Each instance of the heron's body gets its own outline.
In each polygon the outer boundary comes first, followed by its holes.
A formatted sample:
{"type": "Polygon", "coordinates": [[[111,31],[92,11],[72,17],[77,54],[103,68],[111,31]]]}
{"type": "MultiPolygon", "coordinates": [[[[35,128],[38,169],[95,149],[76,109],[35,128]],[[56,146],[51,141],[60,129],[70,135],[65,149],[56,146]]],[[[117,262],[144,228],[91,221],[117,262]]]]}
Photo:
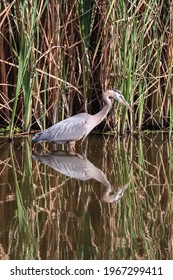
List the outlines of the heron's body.
{"type": "MultiPolygon", "coordinates": [[[[91,126],[92,122],[92,115],[85,113],[80,113],[57,123],[42,132],[37,133],[32,140],[32,141],[37,142],[44,141],[57,143],[62,144],[77,141],[87,136],[90,131],[92,130],[91,126]],[[80,130],[78,129],[80,126],[80,130]],[[62,129],[63,126],[63,131],[62,129]]],[[[93,125],[93,129],[95,127],[94,123],[93,125]]]]}
{"type": "Polygon", "coordinates": [[[62,144],[64,143],[68,143],[70,149],[74,149],[75,147],[75,142],[83,138],[83,139],[89,134],[92,129],[96,126],[105,118],[109,111],[112,105],[112,103],[110,97],[116,99],[121,103],[125,105],[130,108],[129,104],[127,102],[117,89],[116,91],[113,90],[107,90],[107,91],[103,93],[102,98],[104,103],[103,107],[100,112],[94,115],[91,115],[87,113],[81,113],[61,121],[47,129],[43,131],[36,134],[32,139],[33,142],[40,142],[42,141],[58,143],[62,144]]]}

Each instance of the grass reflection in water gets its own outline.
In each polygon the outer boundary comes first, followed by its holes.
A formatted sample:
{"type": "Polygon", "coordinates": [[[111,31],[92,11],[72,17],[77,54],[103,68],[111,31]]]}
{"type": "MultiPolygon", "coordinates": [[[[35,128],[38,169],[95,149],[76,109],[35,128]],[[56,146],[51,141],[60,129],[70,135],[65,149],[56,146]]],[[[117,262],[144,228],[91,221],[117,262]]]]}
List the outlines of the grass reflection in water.
{"type": "Polygon", "coordinates": [[[83,154],[80,153],[80,146],[76,147],[79,152],[77,155],[68,155],[64,152],[55,152],[56,147],[52,145],[36,145],[33,150],[30,139],[15,139],[13,143],[8,143],[4,140],[0,139],[0,209],[1,213],[0,234],[0,259],[7,259],[172,259],[173,255],[172,248],[172,190],[173,186],[172,177],[172,147],[167,135],[153,135],[139,139],[133,138],[116,139],[109,137],[90,136],[85,144],[83,154]]]}

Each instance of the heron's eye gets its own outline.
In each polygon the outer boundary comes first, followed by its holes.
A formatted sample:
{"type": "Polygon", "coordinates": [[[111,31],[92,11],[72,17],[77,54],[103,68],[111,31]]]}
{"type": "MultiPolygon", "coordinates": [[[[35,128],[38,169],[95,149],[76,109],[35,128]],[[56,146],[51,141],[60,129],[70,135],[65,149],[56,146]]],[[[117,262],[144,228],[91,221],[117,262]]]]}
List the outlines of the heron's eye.
{"type": "Polygon", "coordinates": [[[124,97],[125,96],[121,95],[118,97],[123,101],[124,101],[124,97]]]}
{"type": "Polygon", "coordinates": [[[118,95],[119,100],[123,100],[123,99],[122,95],[118,95]]]}

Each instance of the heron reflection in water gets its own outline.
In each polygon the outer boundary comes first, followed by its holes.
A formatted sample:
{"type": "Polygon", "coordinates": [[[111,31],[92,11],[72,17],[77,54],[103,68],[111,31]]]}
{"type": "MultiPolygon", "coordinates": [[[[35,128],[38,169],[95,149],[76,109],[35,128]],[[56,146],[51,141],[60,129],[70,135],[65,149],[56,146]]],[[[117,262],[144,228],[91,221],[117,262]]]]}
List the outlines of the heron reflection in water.
{"type": "Polygon", "coordinates": [[[109,90],[105,91],[102,95],[103,107],[100,112],[96,113],[95,115],[91,115],[87,113],[81,113],[61,121],[47,129],[43,131],[36,134],[32,139],[33,142],[43,142],[41,141],[52,142],[62,144],[68,143],[68,150],[75,150],[75,142],[83,138],[84,140],[92,129],[102,122],[110,110],[112,105],[111,97],[120,103],[128,107],[132,112],[132,109],[119,90],[115,89],[116,90],[109,90]]]}
{"type": "Polygon", "coordinates": [[[42,154],[35,154],[34,153],[33,158],[38,161],[49,166],[55,170],[61,173],[66,176],[84,181],[88,180],[93,178],[94,179],[102,184],[105,188],[103,195],[103,200],[110,203],[116,201],[120,200],[128,186],[130,182],[126,184],[121,188],[114,192],[112,190],[110,182],[107,179],[105,174],[98,168],[91,163],[86,157],[79,154],[78,153],[74,154],[63,152],[55,152],[53,153],[40,155],[42,154]]]}

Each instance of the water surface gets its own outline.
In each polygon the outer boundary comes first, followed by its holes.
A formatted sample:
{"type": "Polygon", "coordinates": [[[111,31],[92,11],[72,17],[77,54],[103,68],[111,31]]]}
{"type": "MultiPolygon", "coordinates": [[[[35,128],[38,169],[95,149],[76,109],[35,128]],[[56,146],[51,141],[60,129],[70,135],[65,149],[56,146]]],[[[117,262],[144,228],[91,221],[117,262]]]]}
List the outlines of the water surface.
{"type": "Polygon", "coordinates": [[[9,143],[4,139],[0,139],[0,259],[7,259],[150,259],[173,259],[173,232],[172,219],[173,200],[172,196],[173,188],[173,151],[172,144],[167,135],[159,133],[141,137],[132,137],[116,138],[109,136],[90,135],[81,147],[78,142],[76,154],[67,154],[63,146],[58,146],[51,144],[32,144],[30,137],[15,138],[13,143],[9,143]]]}

